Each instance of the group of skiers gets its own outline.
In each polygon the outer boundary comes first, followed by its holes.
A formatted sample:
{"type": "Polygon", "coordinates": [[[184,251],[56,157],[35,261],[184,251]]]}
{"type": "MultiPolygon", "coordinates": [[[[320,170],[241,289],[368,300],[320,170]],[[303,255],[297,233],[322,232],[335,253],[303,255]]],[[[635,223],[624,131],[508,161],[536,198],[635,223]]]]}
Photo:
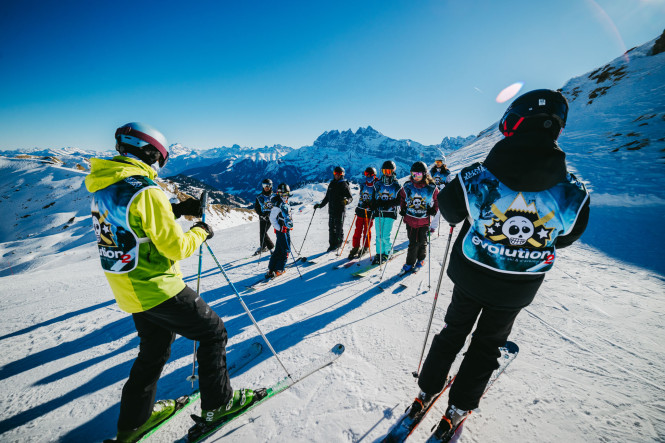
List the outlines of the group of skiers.
{"type": "MultiPolygon", "coordinates": [[[[375,265],[389,260],[393,247],[391,236],[393,225],[398,215],[402,216],[407,229],[409,244],[406,262],[403,268],[405,273],[422,267],[426,257],[429,234],[437,229],[439,216],[437,197],[439,192],[452,177],[445,163],[445,156],[440,155],[429,170],[423,161],[418,161],[412,165],[408,182],[402,187],[396,179],[396,163],[389,159],[382,164],[380,177],[374,167],[367,167],[364,171],[364,180],[360,185],[358,202],[350,229],[354,229],[348,259],[355,259],[361,257],[370,251],[371,231],[376,221],[376,252],[373,259],[375,265]]],[[[329,184],[324,198],[321,202],[314,205],[315,211],[329,204],[329,243],[328,252],[339,249],[343,244],[343,228],[347,204],[353,201],[349,183],[345,178],[345,169],[337,165],[333,170],[333,179],[329,184]]],[[[265,179],[262,183],[263,190],[256,198],[254,208],[260,219],[259,232],[260,245],[254,255],[274,249],[267,231],[268,221],[271,221],[277,235],[283,228],[271,219],[271,213],[279,215],[285,213],[274,210],[271,179],[265,179]]],[[[271,262],[267,278],[280,275],[284,272],[283,267],[275,270],[271,262]]],[[[275,248],[275,253],[281,257],[287,252],[281,248],[275,248]]]]}
{"type": "MultiPolygon", "coordinates": [[[[413,163],[409,180],[401,188],[395,177],[395,162],[384,162],[379,180],[375,168],[366,168],[355,213],[355,229],[350,257],[362,256],[369,248],[371,226],[376,223],[376,260],[387,261],[391,246],[390,233],[399,214],[407,228],[409,243],[405,272],[423,265],[430,234],[438,224],[437,210],[451,226],[463,223],[451,253],[447,274],[454,284],[442,331],[435,336],[418,379],[421,391],[409,409],[409,417],[421,415],[444,386],[452,364],[477,320],[477,325],[449,393],[449,405],[435,432],[444,442],[469,412],[477,407],[482,394],[520,310],[531,303],[556,257],[556,249],[570,245],[584,233],[589,215],[589,196],[583,184],[567,171],[564,154],[556,141],[567,120],[568,102],[559,91],[535,90],[516,98],[499,122],[504,138],[493,147],[484,162],[466,166],[452,179],[442,156],[429,171],[423,162],[413,163]]],[[[132,315],[140,340],[139,352],[122,392],[116,441],[133,442],[175,412],[175,400],[155,401],[157,383],[176,333],[200,343],[198,351],[202,417],[212,424],[252,404],[255,393],[251,389],[232,390],[226,363],[227,332],[221,318],[183,280],[177,261],[191,256],[202,243],[213,236],[213,229],[201,220],[184,233],[175,219],[182,215],[201,216],[201,204],[194,198],[172,205],[156,182],[157,172],[168,161],[167,141],[159,131],[146,124],[130,123],[120,127],[115,133],[117,156],[110,160],[92,159],[86,186],[92,194],[92,215],[101,264],[120,308],[132,315]]],[[[288,203],[290,188],[282,182],[272,195],[272,182],[265,179],[255,207],[260,217],[260,252],[273,249],[267,277],[282,274],[291,245],[292,214],[288,203]],[[274,245],[268,234],[271,226],[277,235],[274,245]]],[[[325,197],[314,209],[329,205],[329,252],[342,246],[345,208],[352,200],[349,184],[344,178],[344,169],[337,166],[325,197]]]]}

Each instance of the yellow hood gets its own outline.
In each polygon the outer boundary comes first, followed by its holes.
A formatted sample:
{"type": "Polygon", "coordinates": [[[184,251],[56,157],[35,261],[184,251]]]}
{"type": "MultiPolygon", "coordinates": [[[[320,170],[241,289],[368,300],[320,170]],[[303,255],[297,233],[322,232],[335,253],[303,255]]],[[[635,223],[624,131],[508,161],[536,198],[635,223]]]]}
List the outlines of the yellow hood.
{"type": "Polygon", "coordinates": [[[153,180],[157,177],[157,172],[141,161],[131,158],[123,156],[117,156],[110,160],[91,158],[91,172],[85,179],[85,184],[88,191],[92,193],[105,188],[128,177],[137,175],[146,176],[153,180]]]}

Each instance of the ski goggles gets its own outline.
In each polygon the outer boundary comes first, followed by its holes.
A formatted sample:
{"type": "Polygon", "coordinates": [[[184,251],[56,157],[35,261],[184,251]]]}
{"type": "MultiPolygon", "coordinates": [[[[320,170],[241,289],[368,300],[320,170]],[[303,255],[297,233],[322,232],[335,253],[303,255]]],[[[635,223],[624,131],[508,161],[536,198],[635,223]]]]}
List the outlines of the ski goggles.
{"type": "Polygon", "coordinates": [[[364,175],[367,177],[374,177],[375,175],[374,173],[370,172],[366,172],[368,171],[364,172],[364,175]]]}
{"type": "Polygon", "coordinates": [[[384,176],[392,176],[394,174],[394,170],[392,169],[382,169],[381,171],[384,176]]]}
{"type": "Polygon", "coordinates": [[[336,177],[340,177],[344,175],[344,173],[340,172],[333,172],[333,175],[336,177]]]}
{"type": "Polygon", "coordinates": [[[421,172],[411,172],[411,176],[415,178],[422,178],[424,174],[421,172]]]}
{"type": "Polygon", "coordinates": [[[264,184],[262,185],[264,189],[268,189],[272,188],[272,185],[270,184],[264,184]]]}
{"type": "Polygon", "coordinates": [[[435,165],[439,167],[443,165],[443,161],[441,160],[435,160],[435,165]]]}

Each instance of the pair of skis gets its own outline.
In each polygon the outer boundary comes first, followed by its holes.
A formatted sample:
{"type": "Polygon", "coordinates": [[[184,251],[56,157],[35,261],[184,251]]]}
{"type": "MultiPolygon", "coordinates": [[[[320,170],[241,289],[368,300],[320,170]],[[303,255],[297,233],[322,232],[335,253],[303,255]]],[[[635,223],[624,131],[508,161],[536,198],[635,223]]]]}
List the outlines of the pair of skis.
{"type": "Polygon", "coordinates": [[[406,250],[399,250],[401,251],[396,251],[386,260],[379,264],[370,264],[351,274],[354,278],[363,278],[367,276],[375,269],[383,265],[392,260],[396,257],[402,255],[406,250]]]}
{"type": "Polygon", "coordinates": [[[308,366],[299,371],[295,374],[281,380],[269,387],[255,391],[256,395],[252,403],[247,407],[233,414],[228,415],[222,420],[216,423],[208,424],[202,417],[192,414],[191,416],[195,423],[189,430],[186,438],[183,442],[192,443],[196,443],[201,441],[225,426],[237,418],[250,411],[264,402],[282,392],[316,372],[331,364],[342,355],[345,349],[344,345],[338,343],[327,353],[308,366]]]}
{"type": "MultiPolygon", "coordinates": [[[[252,409],[309,376],[331,364],[342,355],[345,349],[344,345],[338,343],[328,352],[317,359],[313,362],[290,377],[284,378],[269,387],[256,390],[252,404],[241,410],[227,416],[222,420],[213,424],[206,423],[204,419],[197,415],[192,414],[191,417],[195,423],[189,430],[187,435],[179,441],[190,443],[199,442],[252,409]]],[[[149,439],[187,408],[200,398],[200,391],[196,390],[192,394],[183,396],[176,400],[176,410],[171,416],[147,432],[137,441],[143,442],[149,439]]],[[[262,345],[258,343],[253,343],[248,351],[244,354],[229,367],[229,375],[232,376],[256,358],[262,352],[262,345]]],[[[117,442],[116,440],[111,439],[103,441],[105,443],[117,442]]]]}
{"type": "MultiPolygon", "coordinates": [[[[414,417],[409,417],[408,409],[390,429],[381,441],[381,443],[403,443],[414,432],[440,397],[454,383],[455,375],[448,378],[447,382],[442,390],[424,410],[414,417]]],[[[508,341],[504,346],[500,348],[501,356],[499,360],[500,367],[494,371],[483,393],[483,397],[499,377],[518,355],[519,348],[515,343],[508,341]]],[[[426,443],[449,443],[457,440],[461,433],[463,425],[466,420],[470,415],[470,412],[457,426],[439,437],[432,433],[426,443]]]]}
{"type": "MultiPolygon", "coordinates": [[[[248,292],[252,292],[257,290],[262,287],[266,286],[273,282],[277,277],[268,278],[264,277],[246,286],[248,292]]],[[[301,263],[305,263],[314,264],[315,262],[307,260],[307,257],[300,257],[294,261],[296,262],[291,262],[285,266],[285,270],[301,264],[301,263]]]]}
{"type": "MultiPolygon", "coordinates": [[[[151,436],[157,432],[189,406],[200,398],[200,393],[198,389],[190,394],[179,397],[176,401],[176,408],[173,414],[163,421],[143,434],[137,441],[142,442],[148,440],[151,436]]],[[[228,367],[229,376],[233,378],[239,371],[245,367],[262,353],[263,347],[260,342],[253,342],[250,346],[239,358],[235,359],[228,367]]],[[[117,441],[113,439],[108,439],[103,443],[109,443],[117,441]]]]}

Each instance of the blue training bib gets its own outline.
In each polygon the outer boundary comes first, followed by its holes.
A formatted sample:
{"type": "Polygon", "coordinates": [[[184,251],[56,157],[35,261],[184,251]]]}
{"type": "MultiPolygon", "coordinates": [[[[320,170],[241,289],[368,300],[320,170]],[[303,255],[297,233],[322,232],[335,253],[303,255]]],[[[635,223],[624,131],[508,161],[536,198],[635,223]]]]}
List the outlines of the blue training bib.
{"type": "Polygon", "coordinates": [[[521,192],[512,190],[502,183],[479,162],[462,170],[459,175],[464,192],[471,225],[462,243],[462,249],[465,256],[474,263],[499,272],[511,274],[541,274],[551,269],[556,257],[555,241],[558,236],[568,234],[572,229],[581,209],[588,197],[585,187],[574,175],[569,173],[564,181],[558,183],[548,190],[539,192],[521,192]]]}
{"type": "Polygon", "coordinates": [[[129,212],[129,207],[136,196],[146,189],[153,187],[160,189],[158,185],[148,178],[141,176],[131,176],[106,188],[96,191],[93,195],[91,206],[93,226],[97,239],[97,244],[102,267],[107,272],[120,274],[129,272],[137,267],[139,244],[149,242],[149,238],[138,238],[130,226],[128,218],[129,212]]]}

